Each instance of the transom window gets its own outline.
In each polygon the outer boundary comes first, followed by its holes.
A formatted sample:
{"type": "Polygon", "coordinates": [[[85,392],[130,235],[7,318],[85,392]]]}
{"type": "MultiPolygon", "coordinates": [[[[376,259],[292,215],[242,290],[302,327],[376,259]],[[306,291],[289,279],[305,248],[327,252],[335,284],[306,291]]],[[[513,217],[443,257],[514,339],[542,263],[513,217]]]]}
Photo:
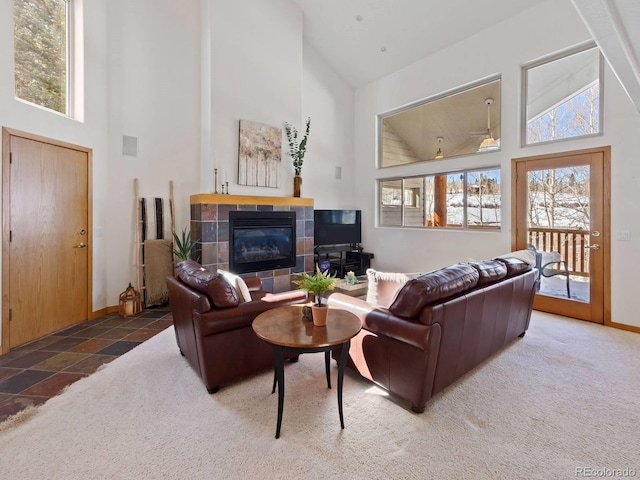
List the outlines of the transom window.
{"type": "Polygon", "coordinates": [[[75,8],[75,3],[82,0],[14,0],[14,36],[15,92],[16,98],[65,115],[74,116],[74,97],[76,44],[74,37],[77,13],[80,7],[75,8]]]}
{"type": "Polygon", "coordinates": [[[523,146],[585,136],[596,135],[602,133],[602,71],[603,63],[601,53],[591,43],[588,46],[538,61],[523,68],[524,94],[523,146]]]}
{"type": "Polygon", "coordinates": [[[461,171],[420,176],[383,179],[378,181],[379,201],[379,226],[414,227],[440,227],[499,230],[501,226],[501,190],[500,167],[486,169],[461,171]]]}

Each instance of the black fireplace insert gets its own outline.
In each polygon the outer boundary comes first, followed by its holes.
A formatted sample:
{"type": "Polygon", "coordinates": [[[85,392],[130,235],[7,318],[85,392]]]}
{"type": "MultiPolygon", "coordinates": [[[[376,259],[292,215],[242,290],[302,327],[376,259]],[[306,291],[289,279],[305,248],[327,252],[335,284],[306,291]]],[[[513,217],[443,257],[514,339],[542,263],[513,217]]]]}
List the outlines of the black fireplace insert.
{"type": "Polygon", "coordinates": [[[296,267],[296,212],[252,211],[230,211],[229,216],[229,269],[236,274],[296,267]]]}

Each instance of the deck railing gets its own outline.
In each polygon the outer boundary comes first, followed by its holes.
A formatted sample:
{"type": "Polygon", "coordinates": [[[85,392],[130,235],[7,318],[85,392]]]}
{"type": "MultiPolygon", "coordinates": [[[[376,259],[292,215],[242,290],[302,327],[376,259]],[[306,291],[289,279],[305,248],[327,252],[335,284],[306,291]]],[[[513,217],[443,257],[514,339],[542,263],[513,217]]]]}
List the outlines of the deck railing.
{"type": "Polygon", "coordinates": [[[528,243],[532,244],[538,251],[555,252],[559,252],[563,260],[567,261],[568,269],[572,275],[585,276],[589,276],[589,249],[584,247],[589,244],[588,240],[589,230],[545,228],[529,228],[528,233],[528,243]]]}

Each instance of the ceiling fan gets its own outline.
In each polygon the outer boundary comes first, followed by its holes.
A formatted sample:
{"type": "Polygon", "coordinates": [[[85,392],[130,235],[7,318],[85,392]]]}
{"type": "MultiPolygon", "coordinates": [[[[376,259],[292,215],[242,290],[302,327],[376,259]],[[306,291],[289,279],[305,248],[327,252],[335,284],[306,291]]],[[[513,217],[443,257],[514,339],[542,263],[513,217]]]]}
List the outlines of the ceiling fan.
{"type": "Polygon", "coordinates": [[[479,146],[477,151],[480,152],[494,151],[500,149],[500,144],[499,140],[495,140],[492,135],[491,126],[491,114],[490,110],[491,106],[494,102],[494,98],[486,98],[485,103],[487,106],[487,130],[482,132],[472,132],[471,135],[474,136],[483,136],[484,138],[479,146]]]}

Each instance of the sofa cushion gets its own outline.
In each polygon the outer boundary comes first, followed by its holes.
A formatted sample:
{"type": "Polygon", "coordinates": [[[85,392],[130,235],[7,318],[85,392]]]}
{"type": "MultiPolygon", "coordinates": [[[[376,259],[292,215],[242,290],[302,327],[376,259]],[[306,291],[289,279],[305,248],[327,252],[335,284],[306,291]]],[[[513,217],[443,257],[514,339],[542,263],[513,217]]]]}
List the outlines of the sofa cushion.
{"type": "Polygon", "coordinates": [[[239,299],[238,294],[234,287],[227,281],[223,275],[218,272],[206,269],[196,262],[192,260],[185,260],[176,265],[175,271],[179,279],[185,284],[198,291],[207,295],[215,306],[219,308],[234,307],[239,304],[239,299]]]}
{"type": "Polygon", "coordinates": [[[395,299],[389,308],[390,312],[397,316],[407,318],[417,317],[426,305],[460,294],[473,288],[477,285],[479,277],[478,270],[468,264],[456,264],[436,271],[427,273],[407,282],[398,293],[395,299]]]}
{"type": "Polygon", "coordinates": [[[368,287],[366,299],[367,303],[381,305],[387,307],[392,303],[397,293],[406,282],[419,276],[421,273],[397,273],[381,272],[370,268],[366,271],[368,283],[368,287]]]}
{"type": "Polygon", "coordinates": [[[506,277],[507,273],[506,265],[502,262],[497,260],[483,260],[485,261],[473,262],[468,263],[478,270],[479,276],[478,282],[476,286],[479,288],[496,282],[506,277]]]}
{"type": "Polygon", "coordinates": [[[251,293],[246,283],[243,278],[237,275],[227,271],[218,269],[218,273],[222,274],[231,285],[235,287],[235,288],[239,294],[239,299],[240,303],[248,302],[252,301],[251,293]]]}
{"type": "Polygon", "coordinates": [[[531,270],[532,266],[528,263],[524,261],[514,257],[499,257],[494,260],[504,263],[507,269],[506,279],[526,272],[531,270]]]}

